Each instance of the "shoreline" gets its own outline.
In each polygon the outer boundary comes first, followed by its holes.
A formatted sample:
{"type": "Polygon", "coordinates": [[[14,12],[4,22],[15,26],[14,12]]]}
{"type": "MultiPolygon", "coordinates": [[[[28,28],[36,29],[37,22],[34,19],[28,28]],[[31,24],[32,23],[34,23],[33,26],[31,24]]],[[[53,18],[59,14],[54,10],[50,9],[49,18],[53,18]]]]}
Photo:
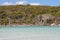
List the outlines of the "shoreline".
{"type": "MultiPolygon", "coordinates": [[[[8,27],[6,26],[11,27],[17,27],[15,26],[20,27],[32,26],[40,26],[40,27],[44,26],[43,24],[42,26],[40,25],[0,25],[0,27],[8,27]]],[[[57,26],[60,26],[60,25],[47,25],[51,27],[57,26]]]]}

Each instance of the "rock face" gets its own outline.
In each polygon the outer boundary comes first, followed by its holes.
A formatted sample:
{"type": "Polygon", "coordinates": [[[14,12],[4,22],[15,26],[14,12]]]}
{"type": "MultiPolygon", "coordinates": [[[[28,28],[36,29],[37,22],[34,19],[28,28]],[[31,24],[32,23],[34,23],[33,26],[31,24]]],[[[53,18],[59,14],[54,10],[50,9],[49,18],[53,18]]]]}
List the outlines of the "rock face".
{"type": "Polygon", "coordinates": [[[54,22],[54,18],[56,18],[50,14],[41,14],[43,15],[38,15],[36,18],[36,22],[37,20],[36,25],[45,26],[52,25],[50,24],[54,22]]]}
{"type": "Polygon", "coordinates": [[[55,17],[50,14],[43,14],[42,17],[43,22],[44,20],[44,25],[51,25],[49,24],[53,23],[53,21],[55,17]]]}
{"type": "Polygon", "coordinates": [[[55,24],[58,25],[60,24],[60,17],[55,17],[55,24]]]}

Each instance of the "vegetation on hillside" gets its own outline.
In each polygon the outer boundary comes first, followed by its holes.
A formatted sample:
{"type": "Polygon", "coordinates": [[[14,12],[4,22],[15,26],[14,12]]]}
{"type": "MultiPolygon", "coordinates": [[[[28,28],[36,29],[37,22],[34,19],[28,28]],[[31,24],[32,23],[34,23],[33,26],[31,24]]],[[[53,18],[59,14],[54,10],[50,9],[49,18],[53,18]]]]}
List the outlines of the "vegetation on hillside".
{"type": "Polygon", "coordinates": [[[7,25],[9,22],[10,19],[11,24],[32,24],[36,25],[36,24],[40,25],[44,24],[45,26],[48,22],[48,24],[55,23],[57,21],[54,19],[59,18],[60,18],[60,6],[52,7],[54,6],[38,6],[24,5],[17,5],[13,6],[0,6],[0,25],[4,25],[3,24],[7,25]],[[44,16],[43,17],[43,15],[44,15],[44,16]],[[46,19],[46,20],[45,21],[45,19],[46,19]]]}

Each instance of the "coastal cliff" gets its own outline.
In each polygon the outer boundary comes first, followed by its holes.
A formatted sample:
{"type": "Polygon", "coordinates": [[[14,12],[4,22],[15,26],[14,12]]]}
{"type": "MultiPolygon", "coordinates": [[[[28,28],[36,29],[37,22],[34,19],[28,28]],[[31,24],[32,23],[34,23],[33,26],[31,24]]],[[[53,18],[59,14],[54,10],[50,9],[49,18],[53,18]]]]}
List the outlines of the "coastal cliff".
{"type": "Polygon", "coordinates": [[[38,6],[24,5],[15,5],[13,6],[0,6],[0,25],[9,25],[7,24],[16,25],[25,25],[23,24],[28,25],[33,25],[44,26],[48,26],[53,25],[51,26],[58,25],[60,26],[60,6],[55,6],[57,7],[51,6],[38,6]]]}

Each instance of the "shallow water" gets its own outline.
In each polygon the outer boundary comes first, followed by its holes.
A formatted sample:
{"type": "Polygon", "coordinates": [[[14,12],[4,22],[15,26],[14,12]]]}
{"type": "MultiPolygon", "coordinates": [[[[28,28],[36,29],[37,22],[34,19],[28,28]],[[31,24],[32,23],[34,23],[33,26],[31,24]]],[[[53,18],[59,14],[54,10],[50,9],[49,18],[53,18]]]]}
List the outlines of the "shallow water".
{"type": "Polygon", "coordinates": [[[17,26],[15,27],[0,27],[0,40],[60,40],[60,27],[56,26],[55,27],[45,26],[30,26],[32,27],[28,26],[27,27],[25,26],[26,27],[22,26],[24,27],[20,26],[22,27],[17,26]]]}

